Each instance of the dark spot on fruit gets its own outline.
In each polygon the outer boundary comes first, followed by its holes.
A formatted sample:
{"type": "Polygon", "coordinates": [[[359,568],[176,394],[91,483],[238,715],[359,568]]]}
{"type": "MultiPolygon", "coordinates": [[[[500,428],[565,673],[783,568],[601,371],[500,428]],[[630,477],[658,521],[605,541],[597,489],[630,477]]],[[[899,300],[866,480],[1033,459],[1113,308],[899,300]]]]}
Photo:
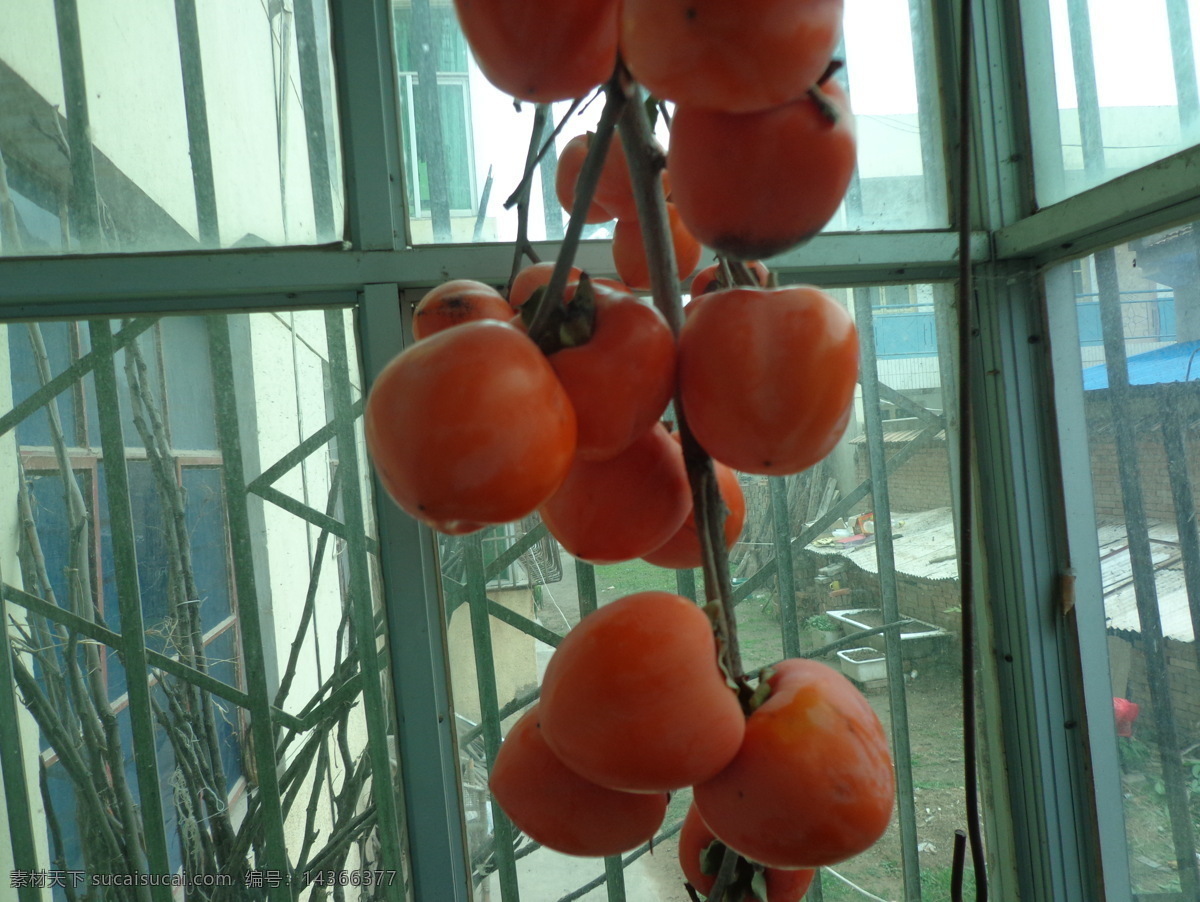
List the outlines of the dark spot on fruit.
{"type": "Polygon", "coordinates": [[[697,11],[695,7],[688,7],[685,11],[685,15],[688,20],[692,20],[696,19],[697,15],[697,11]]]}

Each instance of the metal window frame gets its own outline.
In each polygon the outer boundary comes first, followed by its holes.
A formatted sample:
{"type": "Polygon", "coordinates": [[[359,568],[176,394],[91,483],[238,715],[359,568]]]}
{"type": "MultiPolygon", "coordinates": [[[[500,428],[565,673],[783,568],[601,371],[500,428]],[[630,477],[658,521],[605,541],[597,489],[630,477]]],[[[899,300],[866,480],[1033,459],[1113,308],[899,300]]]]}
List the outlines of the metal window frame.
{"type": "MultiPolygon", "coordinates": [[[[1113,831],[1111,779],[1115,763],[1081,737],[1086,724],[1095,740],[1105,721],[1091,671],[1102,636],[1092,621],[1052,617],[1059,577],[1084,545],[1082,512],[1066,506],[1064,482],[1076,505],[1086,489],[1080,469],[1062,466],[1072,420],[1069,387],[1055,381],[1041,346],[1058,320],[1046,307],[1038,276],[1044,267],[1149,231],[1200,218],[1199,148],[1194,147],[1034,213],[1027,82],[1040,74],[1026,70],[1016,3],[976,0],[975,212],[972,221],[979,327],[976,385],[978,484],[987,527],[979,532],[989,566],[980,578],[985,608],[980,647],[987,738],[1003,760],[987,771],[985,791],[997,816],[990,828],[994,894],[1004,899],[1129,900],[1116,850],[1125,842],[1113,831]]],[[[409,246],[389,0],[330,4],[344,168],[347,242],[314,248],[0,260],[0,321],[165,312],[211,313],[322,307],[355,294],[364,375],[371,380],[405,341],[399,289],[434,284],[452,273],[502,283],[512,260],[509,247],[490,245],[409,246]]],[[[404,800],[415,898],[467,900],[470,896],[443,614],[432,536],[385,502],[377,506],[399,738],[404,800]]],[[[956,273],[956,236],[947,230],[822,235],[773,262],[782,275],[833,286],[952,280],[956,273]]],[[[932,21],[943,48],[937,60],[948,149],[956,116],[956,2],[932,0],[932,21]]],[[[581,264],[601,273],[611,268],[605,244],[585,243],[581,264]]],[[[4,767],[9,791],[24,793],[20,771],[4,767]]],[[[558,243],[540,242],[538,252],[552,259],[558,243]]]]}

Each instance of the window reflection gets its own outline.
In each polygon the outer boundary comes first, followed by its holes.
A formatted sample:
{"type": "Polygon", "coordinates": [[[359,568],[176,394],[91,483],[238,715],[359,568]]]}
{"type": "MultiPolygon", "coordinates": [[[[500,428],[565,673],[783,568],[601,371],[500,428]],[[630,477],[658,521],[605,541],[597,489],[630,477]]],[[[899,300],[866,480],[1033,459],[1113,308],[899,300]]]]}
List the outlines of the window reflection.
{"type": "Polygon", "coordinates": [[[1023,7],[1034,127],[1036,173],[1039,203],[1049,204],[1171,154],[1200,141],[1200,94],[1195,46],[1200,36],[1200,3],[1190,0],[1140,5],[1135,16],[1125,6],[1099,0],[1025,0],[1023,7]]]}

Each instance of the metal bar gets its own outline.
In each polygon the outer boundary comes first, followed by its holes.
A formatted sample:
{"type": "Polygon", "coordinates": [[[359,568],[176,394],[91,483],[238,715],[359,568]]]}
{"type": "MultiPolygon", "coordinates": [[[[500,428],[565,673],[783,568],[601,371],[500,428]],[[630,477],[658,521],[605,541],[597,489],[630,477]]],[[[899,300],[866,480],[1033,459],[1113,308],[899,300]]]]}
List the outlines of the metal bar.
{"type": "Polygon", "coordinates": [[[327,444],[342,427],[345,422],[352,422],[362,415],[365,405],[365,397],[352,402],[346,413],[335,412],[334,419],[320,428],[264,471],[247,485],[247,490],[258,493],[260,487],[272,484],[319,448],[327,444]]]}
{"type": "Polygon", "coordinates": [[[620,855],[604,858],[605,874],[605,880],[609,902],[626,902],[626,888],[624,878],[624,869],[625,865],[620,855]]]}
{"type": "Polygon", "coordinates": [[[325,242],[339,238],[337,225],[334,221],[332,194],[333,182],[330,171],[329,143],[326,125],[326,108],[321,81],[320,49],[316,32],[315,10],[319,0],[296,0],[294,7],[301,101],[304,118],[314,220],[317,242],[325,242]]]}
{"type": "Polygon", "coordinates": [[[696,571],[692,569],[675,570],[676,578],[677,593],[694,601],[697,601],[697,592],[696,571]]]}
{"type": "MultiPolygon", "coordinates": [[[[388,0],[362,0],[352,3],[335,2],[329,5],[347,196],[348,239],[358,249],[388,250],[408,244],[404,201],[396,81],[397,77],[391,33],[392,3],[388,0]]],[[[389,276],[359,282],[386,282],[389,276]]]]}
{"type": "Polygon", "coordinates": [[[1193,133],[1193,129],[1200,120],[1200,87],[1197,82],[1197,73],[1188,0],[1165,0],[1168,19],[1168,28],[1171,38],[1171,50],[1181,134],[1187,136],[1193,133]]]}
{"type": "MultiPolygon", "coordinates": [[[[266,670],[262,642],[263,633],[255,575],[249,553],[254,540],[250,532],[238,419],[237,382],[235,378],[228,319],[223,316],[211,316],[207,319],[218,442],[222,455],[222,473],[238,605],[238,615],[242,638],[242,661],[249,689],[251,722],[250,729],[257,771],[258,789],[263,819],[266,857],[265,866],[288,874],[289,866],[283,827],[283,818],[266,670]]],[[[274,902],[291,899],[293,894],[287,886],[268,887],[268,897],[274,902]]]]}
{"type": "MultiPolygon", "coordinates": [[[[200,304],[189,312],[207,312],[236,307],[251,309],[295,309],[344,303],[321,293],[358,291],[366,284],[394,284],[418,289],[440,284],[446,272],[472,272],[473,278],[495,285],[507,285],[512,261],[511,246],[495,243],[472,245],[427,245],[403,251],[370,249],[347,250],[341,242],[323,247],[231,250],[137,255],[81,255],[55,258],[51,267],[43,257],[0,259],[0,318],[85,317],[96,310],[95,304],[117,301],[122,315],[138,311],[179,311],[182,299],[198,299],[200,304]]],[[[953,232],[935,231],[832,233],[818,235],[802,247],[772,259],[772,270],[793,280],[804,279],[832,287],[872,282],[943,281],[954,277],[957,241],[953,232]]],[[[595,275],[616,275],[608,240],[581,241],[575,264],[595,275]]],[[[978,232],[971,250],[976,260],[990,257],[990,237],[978,232]]],[[[560,249],[560,242],[534,242],[540,259],[555,259],[560,249]]],[[[1190,174],[1180,168],[1177,173],[1189,187],[1171,186],[1175,198],[1192,197],[1190,174]]],[[[1122,218],[1111,210],[1093,211],[1116,223],[1122,218]]],[[[367,4],[335,4],[334,10],[359,9],[367,4]]],[[[1126,210],[1137,210],[1138,199],[1130,197],[1126,210]]],[[[1168,192],[1167,186],[1157,184],[1150,191],[1168,192]]]]}
{"type": "MultiPolygon", "coordinates": [[[[464,822],[459,757],[450,695],[445,606],[440,595],[435,541],[429,529],[413,520],[387,499],[383,486],[376,479],[376,518],[381,548],[388,551],[379,558],[388,628],[392,695],[395,700],[399,759],[405,763],[399,774],[408,832],[412,898],[454,902],[468,902],[471,877],[464,822]]],[[[405,337],[395,282],[364,286],[359,311],[358,332],[366,382],[370,382],[403,346],[405,337]]]]}
{"type": "Polygon", "coordinates": [[[1076,258],[1097,249],[1127,239],[1130,235],[1153,232],[1200,219],[1200,197],[1195,188],[1195,173],[1200,165],[1200,146],[1193,146],[1134,171],[1111,179],[1079,195],[1049,206],[994,233],[995,258],[999,260],[1028,259],[1040,264],[1076,258]]]}
{"type": "MultiPolygon", "coordinates": [[[[1156,386],[1160,411],[1164,447],[1176,518],[1178,537],[1194,637],[1200,636],[1200,529],[1197,524],[1195,497],[1188,467],[1187,446],[1184,434],[1185,425],[1191,418],[1176,394],[1181,386],[1161,384],[1156,386]]],[[[1200,667],[1200,642],[1193,641],[1192,645],[1200,667]]]]}
{"type": "Polygon", "coordinates": [[[575,566],[576,585],[579,602],[579,610],[581,619],[596,610],[598,606],[598,599],[594,565],[581,560],[576,559],[575,566]]]}
{"type": "Polygon", "coordinates": [[[917,114],[925,205],[930,222],[945,224],[949,222],[947,199],[947,176],[944,164],[941,118],[939,81],[937,67],[937,38],[928,0],[908,0],[915,75],[917,89],[917,114]]]}
{"type": "Polygon", "coordinates": [[[450,207],[447,183],[446,146],[443,134],[440,100],[437,91],[437,54],[440,35],[436,34],[429,0],[411,0],[411,27],[409,33],[409,59],[418,76],[413,89],[414,123],[420,123],[420,128],[414,128],[420,161],[425,164],[434,241],[441,242],[451,240],[450,207]]]}
{"type": "Polygon", "coordinates": [[[195,0],[175,0],[175,8],[184,105],[200,244],[207,247],[216,248],[220,245],[212,151],[208,123],[208,111],[205,93],[202,53],[195,0]]]}
{"type": "Polygon", "coordinates": [[[348,539],[349,529],[340,521],[270,486],[261,486],[253,492],[260,497],[314,526],[344,540],[348,539]]]}
{"type": "Polygon", "coordinates": [[[791,527],[786,478],[769,476],[770,505],[773,522],[773,536],[775,568],[779,595],[779,606],[783,653],[785,658],[797,657],[801,653],[797,619],[794,568],[791,544],[791,527]]]}
{"type": "MultiPolygon", "coordinates": [[[[122,636],[55,604],[5,584],[1,593],[6,600],[114,649],[121,649],[123,641],[122,636]]],[[[151,649],[145,649],[146,661],[150,667],[169,673],[243,708],[250,708],[250,698],[246,693],[178,660],[151,649]]],[[[272,718],[292,729],[305,729],[307,725],[294,716],[277,708],[272,708],[272,718]]]]}
{"type": "MultiPolygon", "coordinates": [[[[25,749],[21,734],[20,713],[16,701],[16,687],[12,662],[13,650],[8,626],[10,618],[3,593],[0,593],[0,734],[6,738],[0,745],[0,775],[2,775],[10,842],[15,869],[26,871],[40,870],[43,863],[38,860],[24,759],[25,749]]],[[[19,886],[17,894],[18,902],[40,902],[42,895],[40,890],[31,886],[19,886]]]]}
{"type": "Polygon", "coordinates": [[[1092,33],[1088,0],[1067,0],[1070,43],[1085,171],[1091,181],[1102,178],[1105,167],[1104,150],[1095,62],[1092,50],[1092,33]]]}
{"type": "MultiPolygon", "coordinates": [[[[130,499],[124,442],[119,408],[114,345],[110,321],[94,320],[88,323],[91,344],[97,355],[94,375],[99,403],[99,420],[115,576],[122,628],[119,647],[127,676],[127,691],[130,705],[140,810],[146,846],[144,861],[135,851],[135,865],[148,874],[170,874],[168,844],[162,802],[148,674],[141,592],[138,578],[134,518],[130,499]]],[[[151,897],[162,902],[170,902],[170,888],[157,886],[150,889],[151,897]]]]}
{"type": "Polygon", "coordinates": [[[563,637],[540,624],[514,611],[489,598],[486,607],[489,614],[542,642],[556,648],[561,642],[563,637]]]}
{"type": "MultiPolygon", "coordinates": [[[[378,812],[379,841],[384,862],[402,862],[404,857],[398,808],[393,790],[394,783],[388,743],[391,732],[387,715],[388,707],[379,676],[383,668],[376,636],[373,596],[369,571],[368,544],[365,532],[367,512],[363,501],[362,478],[357,451],[359,445],[353,423],[343,418],[337,437],[339,456],[338,464],[343,484],[342,500],[347,525],[351,599],[357,640],[355,650],[359,658],[368,734],[368,750],[372,764],[372,796],[378,812]]],[[[326,310],[325,321],[331,373],[333,406],[335,410],[349,410],[352,404],[350,362],[343,309],[326,310]]],[[[403,897],[403,887],[397,884],[390,888],[389,897],[398,900],[403,897]]]]}
{"type": "MultiPolygon", "coordinates": [[[[883,621],[890,622],[900,619],[888,484],[888,479],[874,339],[874,324],[871,311],[872,297],[878,289],[858,288],[853,291],[856,322],[860,335],[862,401],[869,471],[871,476],[876,549],[883,621]]],[[[892,745],[897,751],[895,759],[897,802],[905,899],[919,901],[922,896],[911,757],[908,752],[911,748],[900,636],[894,630],[884,633],[892,745]]],[[[969,642],[974,638],[963,635],[960,641],[969,642]]]]}
{"type": "Polygon", "coordinates": [[[1053,30],[1049,2],[1020,3],[1019,26],[1011,29],[1022,38],[1018,45],[1024,50],[1025,66],[1029,71],[1028,79],[1021,94],[1026,106],[1030,132],[1038,140],[1030,140],[1025,144],[1032,152],[1032,159],[1025,160],[1025,166],[1036,174],[1037,195],[1051,201],[1066,196],[1061,120],[1058,99],[1053,30]]]}
{"type": "MultiPolygon", "coordinates": [[[[581,619],[596,611],[598,607],[598,596],[594,565],[581,560],[576,559],[575,564],[576,585],[581,619]]],[[[604,880],[609,902],[625,902],[626,892],[624,877],[624,865],[620,855],[604,858],[604,880]]]]}
{"type": "Polygon", "coordinates": [[[1190,897],[1200,893],[1200,875],[1197,868],[1195,837],[1170,690],[1168,665],[1141,482],[1141,471],[1132,405],[1129,396],[1129,380],[1115,251],[1110,249],[1099,252],[1094,257],[1101,299],[1100,310],[1119,475],[1134,589],[1151,703],[1153,707],[1159,755],[1173,841],[1183,894],[1190,897]]]}
{"type": "MultiPolygon", "coordinates": [[[[547,531],[544,523],[540,522],[509,546],[485,567],[484,576],[485,584],[497,578],[545,535],[547,531]]],[[[443,590],[447,598],[447,608],[450,615],[461,604],[467,600],[466,585],[445,577],[443,581],[443,590]]]]}
{"type": "MultiPolygon", "coordinates": [[[[501,729],[490,616],[488,611],[481,535],[477,532],[462,539],[465,560],[469,611],[486,760],[489,773],[501,745],[501,729]]],[[[518,902],[520,896],[514,849],[514,829],[512,823],[499,806],[493,806],[493,853],[496,859],[502,902],[518,902]]]]}
{"type": "MultiPolygon", "coordinates": [[[[4,435],[35,411],[46,405],[50,400],[73,386],[87,373],[92,371],[98,359],[97,351],[93,350],[80,357],[65,370],[35,391],[0,418],[0,436],[4,435]]],[[[132,342],[143,332],[149,329],[157,322],[158,318],[140,318],[131,321],[113,337],[114,348],[120,350],[132,342]]]]}
{"type": "Polygon", "coordinates": [[[83,250],[98,251],[102,240],[95,169],[88,106],[88,98],[77,0],[55,0],[54,4],[67,122],[67,138],[71,177],[70,208],[72,221],[83,250]]]}
{"type": "MultiPolygon", "coordinates": [[[[1059,447],[1048,405],[1030,403],[1029,399],[1056,396],[1045,350],[1047,335],[1037,277],[1029,266],[986,266],[975,281],[979,299],[979,348],[968,363],[978,368],[975,375],[977,468],[980,514],[987,517],[986,528],[975,529],[989,562],[979,596],[989,598],[989,650],[996,683],[984,691],[996,713],[982,723],[995,747],[983,746],[995,764],[987,771],[994,791],[1011,810],[1015,837],[1001,829],[1001,866],[1013,886],[1004,897],[1086,902],[1116,895],[1121,887],[1105,884],[1106,869],[1097,858],[1097,823],[1087,810],[1093,796],[1088,763],[1095,757],[1079,727],[1086,713],[1107,717],[1111,729],[1111,697],[1104,716],[1099,696],[1088,702],[1087,693],[1106,692],[1108,683],[1083,685],[1077,656],[1084,652],[1057,593],[1073,560],[1063,523],[1063,479],[1074,474],[1059,472],[1059,447]]],[[[1087,519],[1075,526],[1095,544],[1094,512],[1078,512],[1087,519]]],[[[1105,649],[1101,622],[1089,636],[1093,656],[1105,649]]],[[[1078,368],[1078,346],[1071,353],[1078,368]]]]}

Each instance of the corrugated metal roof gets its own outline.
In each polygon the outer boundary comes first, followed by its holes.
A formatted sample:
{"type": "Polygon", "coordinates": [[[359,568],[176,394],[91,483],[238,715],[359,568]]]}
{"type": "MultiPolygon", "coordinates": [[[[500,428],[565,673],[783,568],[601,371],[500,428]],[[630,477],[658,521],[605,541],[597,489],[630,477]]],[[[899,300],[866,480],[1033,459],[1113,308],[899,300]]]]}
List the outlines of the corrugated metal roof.
{"type": "MultiPolygon", "coordinates": [[[[948,507],[918,513],[893,513],[895,563],[898,572],[932,580],[953,579],[958,575],[952,512],[948,507]]],[[[1173,524],[1154,521],[1148,523],[1160,615],[1165,637],[1184,642],[1194,641],[1188,595],[1181,568],[1177,533],[1173,524]]],[[[1141,633],[1132,579],[1132,571],[1124,523],[1109,523],[1100,525],[1098,531],[1106,623],[1111,630],[1132,634],[1141,633]]],[[[843,556],[868,572],[878,572],[878,560],[874,540],[855,545],[842,545],[826,537],[808,546],[810,550],[830,557],[843,556]]]]}
{"type": "MultiPolygon", "coordinates": [[[[893,541],[895,565],[898,572],[928,579],[954,579],[958,574],[952,512],[950,508],[939,508],[930,511],[911,513],[893,513],[893,541]]],[[[874,540],[859,545],[845,546],[832,542],[808,545],[809,549],[830,556],[845,556],[861,568],[874,573],[878,573],[878,560],[874,540]]]]}
{"type": "MultiPolygon", "coordinates": [[[[1152,558],[1155,569],[1155,587],[1164,637],[1190,643],[1194,638],[1189,600],[1178,547],[1178,535],[1172,524],[1154,522],[1149,525],[1152,558]]],[[[1099,534],[1105,614],[1108,627],[1115,631],[1134,634],[1141,632],[1127,539],[1124,524],[1107,524],[1100,527],[1099,534]]]]}
{"type": "MultiPolygon", "coordinates": [[[[905,444],[914,440],[925,430],[922,429],[905,430],[889,432],[885,431],[883,437],[885,444],[905,444]]],[[[848,441],[851,444],[865,444],[867,439],[865,433],[861,433],[848,441]]],[[[945,431],[940,429],[933,440],[945,441],[945,431]]]]}

